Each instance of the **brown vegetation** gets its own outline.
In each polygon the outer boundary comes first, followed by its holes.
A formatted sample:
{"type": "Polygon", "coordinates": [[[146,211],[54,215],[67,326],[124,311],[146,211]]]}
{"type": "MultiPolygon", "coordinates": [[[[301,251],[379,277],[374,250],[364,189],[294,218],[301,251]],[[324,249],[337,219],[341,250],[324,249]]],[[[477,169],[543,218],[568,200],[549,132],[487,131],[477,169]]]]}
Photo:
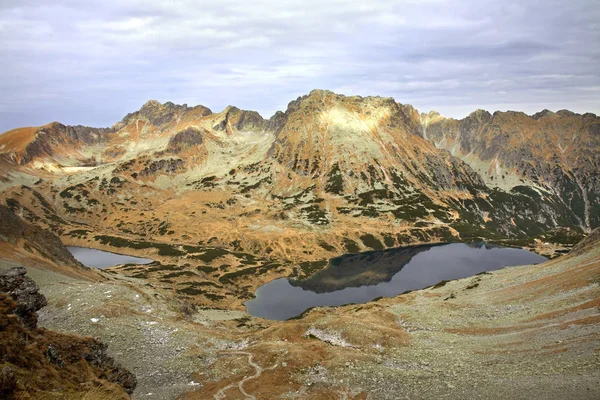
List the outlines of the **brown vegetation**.
{"type": "Polygon", "coordinates": [[[130,372],[122,368],[106,354],[106,345],[91,338],[59,333],[36,327],[36,310],[46,304],[44,296],[38,293],[36,284],[24,275],[25,270],[13,269],[3,273],[0,277],[0,397],[4,399],[52,399],[56,398],[101,399],[126,399],[135,389],[136,379],[130,372]]]}

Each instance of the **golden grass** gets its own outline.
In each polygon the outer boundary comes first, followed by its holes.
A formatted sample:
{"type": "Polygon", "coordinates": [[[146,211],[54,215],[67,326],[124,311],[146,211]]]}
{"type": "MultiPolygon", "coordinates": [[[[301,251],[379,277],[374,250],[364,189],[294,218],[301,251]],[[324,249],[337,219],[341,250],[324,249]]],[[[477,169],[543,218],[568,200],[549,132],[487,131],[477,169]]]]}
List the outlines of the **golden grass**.
{"type": "Polygon", "coordinates": [[[114,389],[99,386],[95,386],[89,389],[84,389],[80,392],[44,392],[44,391],[32,393],[21,392],[15,395],[15,400],[86,400],[125,400],[129,398],[128,396],[124,395],[122,391],[112,390],[114,389]]]}

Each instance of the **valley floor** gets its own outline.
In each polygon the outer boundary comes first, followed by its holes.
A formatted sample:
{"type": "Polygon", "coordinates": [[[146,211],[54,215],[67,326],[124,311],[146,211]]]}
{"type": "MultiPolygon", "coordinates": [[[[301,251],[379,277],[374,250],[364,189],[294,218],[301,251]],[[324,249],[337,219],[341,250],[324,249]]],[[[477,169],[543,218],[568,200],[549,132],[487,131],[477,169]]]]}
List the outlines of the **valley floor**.
{"type": "MultiPolygon", "coordinates": [[[[298,319],[280,322],[257,319],[240,311],[196,309],[192,305],[176,302],[135,279],[112,274],[106,282],[94,283],[28,267],[29,275],[39,284],[50,305],[40,311],[40,325],[52,329],[97,337],[109,345],[109,353],[139,378],[134,399],[268,399],[272,398],[331,399],[467,398],[496,399],[595,399],[600,398],[600,241],[589,238],[571,254],[537,265],[508,268],[365,304],[313,309],[298,319]]],[[[15,266],[12,262],[0,260],[0,268],[15,266]]]]}

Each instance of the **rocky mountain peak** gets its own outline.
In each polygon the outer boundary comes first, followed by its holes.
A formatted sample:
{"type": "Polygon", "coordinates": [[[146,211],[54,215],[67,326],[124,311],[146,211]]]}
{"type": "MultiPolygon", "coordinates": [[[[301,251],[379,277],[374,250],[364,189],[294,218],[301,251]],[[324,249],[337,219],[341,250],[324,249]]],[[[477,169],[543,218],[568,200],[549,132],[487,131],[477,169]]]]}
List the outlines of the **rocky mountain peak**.
{"type": "Polygon", "coordinates": [[[433,110],[426,113],[422,113],[419,115],[419,119],[423,128],[426,129],[429,124],[433,122],[439,122],[445,120],[446,118],[442,116],[438,111],[433,110]]]}
{"type": "Polygon", "coordinates": [[[188,109],[187,105],[176,105],[170,101],[162,104],[155,100],[150,100],[143,105],[138,112],[137,117],[145,117],[152,125],[159,126],[169,122],[174,118],[176,114],[184,112],[188,109]]]}
{"type": "Polygon", "coordinates": [[[194,114],[201,117],[213,113],[209,108],[199,105],[190,108],[186,103],[181,105],[168,101],[163,104],[156,100],[148,100],[139,110],[128,114],[118,123],[113,128],[120,129],[128,124],[140,119],[147,121],[151,124],[158,127],[166,125],[180,118],[185,114],[194,114]]]}
{"type": "Polygon", "coordinates": [[[579,115],[569,110],[563,109],[558,111],[557,112],[556,114],[562,117],[569,117],[577,115],[579,115]]]}
{"type": "Polygon", "coordinates": [[[308,98],[312,97],[315,98],[319,98],[331,96],[342,96],[344,95],[337,94],[329,90],[323,89],[314,89],[307,93],[309,94],[301,97],[305,97],[308,98]]]}
{"type": "Polygon", "coordinates": [[[536,120],[540,120],[539,119],[544,117],[551,116],[555,115],[555,113],[547,109],[545,109],[532,115],[532,118],[536,120]]]}
{"type": "Polygon", "coordinates": [[[492,114],[486,110],[480,109],[478,109],[469,114],[468,118],[473,118],[477,119],[481,121],[488,121],[492,118],[492,114]]]}
{"type": "Polygon", "coordinates": [[[240,131],[265,131],[268,125],[268,121],[266,120],[256,111],[244,110],[229,104],[222,112],[218,114],[218,118],[212,129],[220,131],[227,131],[233,129],[240,131]]]}
{"type": "Polygon", "coordinates": [[[159,101],[152,99],[150,99],[144,103],[140,110],[147,108],[158,107],[159,107],[162,105],[159,101]]]}

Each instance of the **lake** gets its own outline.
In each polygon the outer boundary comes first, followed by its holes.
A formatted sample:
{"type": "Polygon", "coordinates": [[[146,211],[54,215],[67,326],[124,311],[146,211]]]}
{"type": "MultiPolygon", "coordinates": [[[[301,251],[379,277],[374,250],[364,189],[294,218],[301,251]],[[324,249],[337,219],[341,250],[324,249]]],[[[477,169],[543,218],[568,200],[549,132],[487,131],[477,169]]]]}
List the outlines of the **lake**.
{"type": "Polygon", "coordinates": [[[273,320],[284,320],[297,316],[309,308],[317,306],[336,306],[352,303],[364,303],[379,297],[392,297],[411,290],[421,289],[435,284],[443,280],[452,280],[472,276],[482,272],[496,270],[504,267],[539,263],[547,260],[543,257],[523,249],[507,248],[483,243],[469,244],[451,244],[416,246],[345,255],[330,260],[328,267],[305,280],[300,281],[283,278],[272,281],[258,288],[253,299],[245,303],[248,311],[251,315],[273,320]]]}
{"type": "Polygon", "coordinates": [[[126,264],[148,264],[154,261],[150,259],[118,254],[105,251],[81,247],[71,246],[67,246],[67,248],[75,258],[77,260],[86,266],[95,268],[102,269],[117,265],[126,264]]]}

